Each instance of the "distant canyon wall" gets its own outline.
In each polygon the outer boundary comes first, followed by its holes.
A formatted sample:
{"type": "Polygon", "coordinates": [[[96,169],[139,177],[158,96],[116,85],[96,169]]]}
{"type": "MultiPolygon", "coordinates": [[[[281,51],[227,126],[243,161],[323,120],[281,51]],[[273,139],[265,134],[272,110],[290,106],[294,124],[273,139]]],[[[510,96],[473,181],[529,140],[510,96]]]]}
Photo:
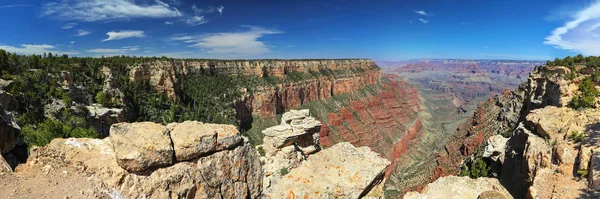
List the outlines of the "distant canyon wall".
{"type": "Polygon", "coordinates": [[[176,92],[180,79],[194,72],[202,72],[206,74],[239,75],[282,78],[291,73],[303,73],[327,71],[346,71],[341,74],[334,74],[304,79],[299,81],[290,81],[274,85],[252,88],[254,92],[247,92],[241,103],[236,103],[238,117],[247,117],[253,115],[264,117],[273,117],[310,101],[324,99],[343,93],[352,92],[363,88],[368,85],[374,85],[382,76],[380,69],[372,60],[362,59],[341,59],[339,60],[235,60],[230,61],[224,60],[198,60],[194,61],[184,60],[158,61],[137,65],[131,71],[131,80],[148,80],[159,91],[173,99],[177,99],[176,92]]]}

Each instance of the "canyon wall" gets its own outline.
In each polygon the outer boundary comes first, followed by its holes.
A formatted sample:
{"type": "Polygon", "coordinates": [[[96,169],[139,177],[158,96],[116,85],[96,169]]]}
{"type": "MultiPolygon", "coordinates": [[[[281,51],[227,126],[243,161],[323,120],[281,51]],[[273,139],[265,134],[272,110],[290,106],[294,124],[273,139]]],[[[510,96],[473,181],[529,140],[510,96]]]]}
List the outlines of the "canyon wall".
{"type": "Polygon", "coordinates": [[[280,82],[269,85],[262,85],[256,88],[252,88],[252,93],[245,89],[246,95],[236,106],[238,117],[248,117],[253,114],[263,117],[273,117],[293,108],[298,108],[303,104],[313,100],[324,99],[343,93],[352,92],[373,84],[379,80],[382,76],[379,68],[373,61],[364,59],[348,59],[346,60],[252,60],[248,61],[204,60],[184,60],[158,61],[136,65],[132,68],[130,79],[135,81],[148,80],[158,91],[167,95],[172,99],[177,100],[176,90],[181,79],[192,73],[248,76],[255,76],[265,78],[284,78],[291,74],[299,74],[320,73],[320,75],[299,80],[280,82]]]}

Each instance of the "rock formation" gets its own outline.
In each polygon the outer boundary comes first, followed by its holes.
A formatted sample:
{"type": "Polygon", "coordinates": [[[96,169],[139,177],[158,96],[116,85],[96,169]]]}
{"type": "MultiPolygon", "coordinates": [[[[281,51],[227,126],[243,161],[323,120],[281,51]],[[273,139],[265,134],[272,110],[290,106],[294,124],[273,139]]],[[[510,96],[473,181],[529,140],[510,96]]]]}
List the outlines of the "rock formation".
{"type": "Polygon", "coordinates": [[[263,131],[264,137],[263,145],[258,147],[264,149],[264,157],[261,158],[265,172],[264,182],[265,198],[358,198],[368,195],[375,198],[383,198],[383,193],[381,188],[385,170],[390,165],[390,161],[382,158],[376,153],[365,147],[356,148],[347,142],[335,144],[330,148],[322,150],[319,141],[321,123],[310,116],[310,111],[306,110],[292,110],[283,114],[280,125],[269,128],[263,131]]]}
{"type": "Polygon", "coordinates": [[[0,194],[0,198],[31,198],[56,189],[70,187],[69,191],[56,192],[54,196],[62,196],[80,198],[193,198],[259,198],[262,193],[262,182],[263,174],[258,152],[243,140],[236,128],[229,125],[203,124],[196,122],[189,122],[170,124],[166,127],[159,124],[145,123],[121,123],[113,125],[110,137],[103,139],[87,139],[83,138],[55,139],[47,146],[40,148],[33,148],[27,164],[20,165],[14,174],[5,177],[10,181],[15,181],[17,184],[6,184],[0,194]],[[206,141],[201,143],[193,143],[187,139],[206,141]],[[37,183],[27,183],[35,178],[37,183]],[[69,181],[61,181],[61,178],[69,178],[69,181]]]}
{"type": "Polygon", "coordinates": [[[253,88],[254,92],[250,93],[238,103],[237,110],[238,114],[243,113],[238,117],[247,117],[251,114],[264,117],[272,117],[311,101],[328,98],[332,96],[354,91],[361,89],[368,85],[373,85],[383,76],[372,60],[355,59],[357,60],[264,60],[242,61],[209,60],[191,61],[181,60],[163,61],[141,64],[133,67],[129,79],[136,81],[148,80],[158,91],[165,94],[173,99],[177,98],[175,91],[179,87],[180,78],[184,78],[191,73],[202,72],[206,74],[237,75],[281,77],[293,72],[300,73],[327,71],[341,71],[344,73],[326,75],[316,78],[304,79],[300,81],[289,82],[257,88],[253,88]]]}
{"type": "Polygon", "coordinates": [[[422,199],[426,198],[437,199],[508,199],[514,198],[510,194],[500,183],[497,179],[491,178],[485,178],[471,179],[468,177],[463,177],[449,176],[437,179],[436,181],[426,186],[421,193],[417,192],[410,192],[405,195],[403,199],[422,199]]]}
{"type": "Polygon", "coordinates": [[[532,72],[527,82],[514,91],[502,94],[481,105],[470,120],[457,130],[453,137],[446,145],[445,150],[439,153],[434,178],[450,174],[457,174],[457,167],[466,158],[484,157],[497,160],[495,172],[503,185],[516,198],[583,198],[598,197],[599,193],[593,190],[598,187],[598,168],[594,156],[597,151],[598,142],[596,138],[599,131],[600,109],[574,110],[566,106],[577,92],[579,82],[588,75],[581,72],[577,78],[567,79],[566,75],[577,72],[564,67],[538,67],[532,72]],[[505,142],[504,152],[496,148],[505,142]],[[502,138],[497,135],[502,135],[509,138],[502,138]],[[487,147],[483,140],[488,140],[487,147]],[[486,150],[477,150],[484,147],[486,150]]]}

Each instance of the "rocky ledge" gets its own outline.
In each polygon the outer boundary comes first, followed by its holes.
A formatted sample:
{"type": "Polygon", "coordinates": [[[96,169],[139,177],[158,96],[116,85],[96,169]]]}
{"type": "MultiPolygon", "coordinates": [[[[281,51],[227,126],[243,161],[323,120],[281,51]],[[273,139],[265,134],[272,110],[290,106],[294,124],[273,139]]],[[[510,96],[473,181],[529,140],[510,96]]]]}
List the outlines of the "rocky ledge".
{"type": "Polygon", "coordinates": [[[510,194],[500,183],[497,179],[491,178],[483,178],[473,179],[466,177],[449,176],[437,179],[434,183],[428,184],[421,193],[417,192],[410,192],[405,195],[403,199],[419,199],[423,198],[440,199],[510,199],[514,198],[510,194]]]}
{"type": "Polygon", "coordinates": [[[27,198],[44,197],[44,193],[51,193],[55,196],[73,198],[260,198],[263,174],[258,152],[245,142],[234,126],[229,125],[207,124],[196,122],[173,123],[166,126],[147,122],[140,123],[120,123],[112,126],[110,137],[103,139],[54,139],[47,147],[33,148],[27,163],[19,166],[13,174],[4,174],[6,179],[0,198],[27,198]]]}

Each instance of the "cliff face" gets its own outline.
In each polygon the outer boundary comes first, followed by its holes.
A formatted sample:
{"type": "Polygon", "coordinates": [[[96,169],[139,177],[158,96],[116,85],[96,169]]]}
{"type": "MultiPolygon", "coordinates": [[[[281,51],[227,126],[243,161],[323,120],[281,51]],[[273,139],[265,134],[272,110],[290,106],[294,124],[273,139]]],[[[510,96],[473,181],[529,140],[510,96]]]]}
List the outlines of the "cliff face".
{"type": "Polygon", "coordinates": [[[362,59],[352,60],[269,60],[235,61],[214,60],[198,61],[175,60],[171,61],[159,61],[138,65],[133,68],[129,79],[138,81],[147,80],[159,91],[177,101],[176,90],[181,79],[192,73],[199,72],[207,74],[235,75],[282,78],[294,73],[308,74],[314,72],[325,72],[329,74],[300,80],[280,83],[272,85],[253,88],[253,92],[247,92],[246,96],[241,103],[237,103],[236,107],[239,117],[247,117],[253,114],[263,117],[273,117],[286,111],[313,100],[324,99],[343,93],[352,92],[373,84],[381,78],[381,72],[373,61],[362,59]],[[343,71],[343,73],[335,73],[335,71],[343,71]]]}
{"type": "Polygon", "coordinates": [[[573,96],[579,93],[577,89],[582,80],[590,76],[576,71],[571,71],[564,67],[539,67],[530,74],[528,81],[513,91],[507,91],[481,104],[473,116],[460,126],[438,154],[431,168],[432,180],[448,175],[457,175],[464,160],[471,158],[483,158],[488,163],[503,185],[516,198],[582,198],[597,197],[598,193],[593,190],[598,177],[589,173],[599,172],[594,165],[593,157],[598,145],[598,107],[584,110],[575,110],[567,107],[573,96]],[[565,77],[570,73],[577,73],[572,80],[565,77]]]}

